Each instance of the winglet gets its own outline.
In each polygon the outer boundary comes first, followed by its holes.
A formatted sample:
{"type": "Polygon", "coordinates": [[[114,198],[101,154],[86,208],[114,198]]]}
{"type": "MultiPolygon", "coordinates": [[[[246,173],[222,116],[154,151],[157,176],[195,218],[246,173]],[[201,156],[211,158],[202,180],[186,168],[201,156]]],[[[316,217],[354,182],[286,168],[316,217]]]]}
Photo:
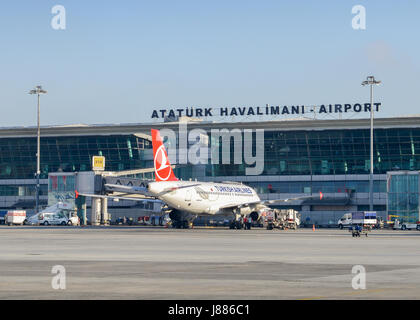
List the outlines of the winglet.
{"type": "Polygon", "coordinates": [[[155,181],[178,181],[173,171],[167,154],[166,149],[161,138],[159,130],[151,129],[152,136],[153,154],[154,161],[155,181]]]}

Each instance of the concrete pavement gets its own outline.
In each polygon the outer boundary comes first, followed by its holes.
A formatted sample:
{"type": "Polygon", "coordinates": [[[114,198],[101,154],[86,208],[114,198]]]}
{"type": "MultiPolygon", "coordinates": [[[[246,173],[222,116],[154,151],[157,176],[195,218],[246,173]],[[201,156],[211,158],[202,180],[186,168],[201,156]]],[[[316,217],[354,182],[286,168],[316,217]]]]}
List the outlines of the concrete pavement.
{"type": "Polygon", "coordinates": [[[330,229],[286,231],[255,229],[251,230],[205,229],[179,230],[159,228],[124,227],[83,228],[71,227],[10,227],[0,226],[0,299],[361,299],[420,299],[420,231],[391,231],[375,230],[366,238],[352,238],[348,231],[330,229]],[[366,270],[366,290],[354,290],[351,286],[353,265],[362,265],[366,270]],[[54,265],[63,265],[66,271],[66,290],[54,290],[51,285],[54,274],[50,272],[54,265]]]}

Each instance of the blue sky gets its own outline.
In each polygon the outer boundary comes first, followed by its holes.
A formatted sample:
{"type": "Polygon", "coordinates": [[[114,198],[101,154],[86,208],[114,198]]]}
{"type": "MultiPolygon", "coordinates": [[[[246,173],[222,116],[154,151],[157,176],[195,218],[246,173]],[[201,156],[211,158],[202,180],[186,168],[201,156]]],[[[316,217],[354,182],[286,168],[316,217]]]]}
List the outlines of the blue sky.
{"type": "Polygon", "coordinates": [[[26,93],[37,84],[42,84],[49,94],[42,97],[42,124],[107,123],[150,122],[152,109],[195,106],[210,107],[308,104],[351,103],[368,100],[368,89],[359,85],[368,75],[373,74],[384,83],[375,92],[378,101],[384,103],[380,115],[384,117],[419,113],[418,93],[420,73],[420,1],[348,1],[217,1],[80,1],[74,0],[46,1],[16,1],[0,3],[0,97],[2,114],[0,126],[35,125],[36,99],[26,93]],[[358,4],[365,5],[367,29],[356,31],[351,28],[352,7],[358,4]],[[58,4],[66,7],[66,30],[51,29],[51,8],[58,4]]]}

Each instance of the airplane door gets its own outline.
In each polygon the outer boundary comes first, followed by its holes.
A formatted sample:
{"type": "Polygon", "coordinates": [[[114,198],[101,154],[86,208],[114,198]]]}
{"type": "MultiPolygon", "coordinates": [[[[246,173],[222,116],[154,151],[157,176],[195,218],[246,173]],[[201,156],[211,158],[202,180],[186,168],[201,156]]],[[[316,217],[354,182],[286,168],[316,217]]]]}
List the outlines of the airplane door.
{"type": "Polygon", "coordinates": [[[192,194],[192,190],[188,189],[186,191],[185,197],[185,201],[191,201],[192,194]]]}

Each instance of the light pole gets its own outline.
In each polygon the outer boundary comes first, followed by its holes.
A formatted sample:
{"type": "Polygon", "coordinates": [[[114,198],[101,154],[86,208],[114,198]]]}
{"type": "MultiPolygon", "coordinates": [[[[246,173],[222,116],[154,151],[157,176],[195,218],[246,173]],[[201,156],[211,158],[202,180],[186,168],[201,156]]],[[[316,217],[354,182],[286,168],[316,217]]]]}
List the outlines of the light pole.
{"type": "Polygon", "coordinates": [[[378,85],[382,82],[380,81],[375,80],[374,76],[368,76],[366,80],[362,82],[362,86],[370,85],[370,169],[369,190],[369,210],[373,212],[373,167],[374,169],[373,162],[373,112],[374,114],[373,105],[373,87],[374,85],[378,85]]]}
{"type": "Polygon", "coordinates": [[[37,157],[36,186],[36,206],[35,210],[37,214],[38,213],[39,203],[39,199],[40,181],[39,183],[40,177],[40,96],[41,94],[45,94],[48,92],[44,90],[43,91],[42,86],[39,85],[29,92],[29,94],[36,94],[37,96],[37,149],[37,157]]]}

